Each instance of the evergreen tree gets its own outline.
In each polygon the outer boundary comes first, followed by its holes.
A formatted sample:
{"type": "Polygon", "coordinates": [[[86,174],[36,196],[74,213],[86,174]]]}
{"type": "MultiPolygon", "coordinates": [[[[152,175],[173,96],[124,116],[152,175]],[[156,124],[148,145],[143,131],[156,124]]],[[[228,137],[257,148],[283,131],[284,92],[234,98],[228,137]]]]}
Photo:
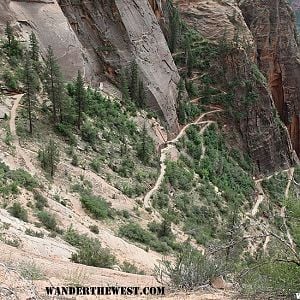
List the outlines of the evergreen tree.
{"type": "Polygon", "coordinates": [[[141,136],[141,140],[138,144],[137,149],[137,153],[140,160],[144,163],[149,163],[149,161],[151,157],[151,155],[154,151],[154,145],[152,139],[148,136],[145,123],[144,124],[141,136]]]}
{"type": "Polygon", "coordinates": [[[58,120],[63,121],[64,93],[64,89],[62,75],[60,69],[53,52],[53,49],[49,45],[47,52],[45,64],[44,77],[44,81],[45,89],[52,104],[52,109],[53,121],[55,125],[58,123],[58,120]]]}
{"type": "Polygon", "coordinates": [[[138,71],[138,67],[136,62],[133,62],[131,65],[130,72],[131,70],[130,79],[130,83],[129,88],[131,100],[135,102],[136,104],[138,101],[139,84],[138,71]]]}
{"type": "Polygon", "coordinates": [[[33,113],[36,102],[36,96],[39,84],[38,81],[38,77],[32,63],[30,56],[31,55],[27,52],[25,56],[25,61],[23,69],[22,80],[24,86],[25,92],[25,97],[24,95],[26,109],[27,109],[29,124],[29,131],[31,135],[33,132],[33,113]]]}
{"type": "Polygon", "coordinates": [[[178,105],[177,113],[178,117],[178,120],[180,124],[184,124],[186,123],[186,119],[187,115],[186,117],[185,105],[183,101],[181,100],[178,105]]]}
{"type": "Polygon", "coordinates": [[[184,87],[184,82],[182,78],[181,78],[179,82],[177,87],[178,91],[178,95],[177,100],[178,107],[177,110],[178,120],[180,124],[185,124],[186,122],[186,117],[185,104],[183,99],[184,87]]]}
{"type": "Polygon", "coordinates": [[[14,40],[13,30],[9,22],[6,23],[5,33],[7,40],[7,45],[10,49],[12,46],[12,44],[14,40]]]}
{"type": "Polygon", "coordinates": [[[59,151],[58,146],[51,138],[47,145],[43,149],[39,151],[39,159],[41,163],[42,168],[47,172],[49,173],[52,178],[54,177],[56,169],[60,159],[60,155],[59,151]]]}
{"type": "Polygon", "coordinates": [[[184,88],[185,88],[183,79],[181,77],[178,83],[177,90],[178,90],[178,94],[177,101],[180,102],[183,98],[184,88]]]}
{"type": "Polygon", "coordinates": [[[82,122],[82,115],[85,110],[86,94],[86,92],[84,86],[84,82],[80,72],[79,70],[78,73],[77,79],[75,85],[75,100],[77,107],[77,123],[78,129],[80,129],[82,122]]]}
{"type": "Polygon", "coordinates": [[[121,70],[120,82],[121,86],[122,99],[125,103],[131,100],[130,97],[130,95],[127,76],[126,77],[126,72],[123,70],[121,70]]]}
{"type": "Polygon", "coordinates": [[[138,98],[138,102],[137,100],[138,107],[143,108],[145,105],[146,94],[145,92],[144,85],[142,81],[139,81],[138,98]]]}
{"type": "MultiPolygon", "coordinates": [[[[13,30],[9,22],[7,22],[5,30],[5,34],[7,39],[6,43],[4,44],[4,48],[5,48],[10,59],[11,58],[21,58],[22,56],[22,49],[20,44],[19,41],[16,40],[14,35],[13,30]]],[[[16,62],[12,60],[11,60],[10,62],[16,62]]]]}
{"type": "Polygon", "coordinates": [[[171,7],[169,14],[169,33],[170,31],[169,38],[169,48],[172,54],[173,53],[177,50],[177,49],[180,38],[181,32],[181,21],[179,13],[177,9],[173,6],[171,7]]]}
{"type": "Polygon", "coordinates": [[[30,55],[31,59],[35,62],[38,62],[39,60],[39,46],[38,41],[34,32],[33,31],[30,35],[30,55]]]}

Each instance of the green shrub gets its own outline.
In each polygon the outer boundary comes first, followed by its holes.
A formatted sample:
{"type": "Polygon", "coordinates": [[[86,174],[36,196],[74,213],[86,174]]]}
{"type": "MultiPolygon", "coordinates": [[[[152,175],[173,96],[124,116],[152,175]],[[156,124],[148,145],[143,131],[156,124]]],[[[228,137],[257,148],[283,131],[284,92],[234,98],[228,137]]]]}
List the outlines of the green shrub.
{"type": "Polygon", "coordinates": [[[79,164],[79,160],[77,155],[75,154],[73,154],[71,163],[72,165],[77,167],[79,164]]]}
{"type": "Polygon", "coordinates": [[[117,263],[115,256],[113,256],[109,250],[110,249],[106,249],[102,248],[100,242],[96,239],[89,239],[83,245],[82,244],[77,252],[78,253],[72,253],[71,260],[72,261],[76,263],[84,264],[90,266],[98,267],[103,268],[110,268],[117,263]]]}
{"type": "Polygon", "coordinates": [[[13,90],[17,90],[18,88],[18,82],[14,74],[10,71],[6,70],[3,75],[3,77],[5,84],[6,85],[8,89],[13,90]]]}
{"type": "Polygon", "coordinates": [[[47,229],[55,231],[57,230],[57,224],[56,219],[54,215],[46,211],[39,211],[37,214],[37,216],[39,220],[47,229]]]}
{"type": "Polygon", "coordinates": [[[140,225],[136,223],[130,223],[125,225],[120,228],[119,233],[120,235],[126,237],[131,240],[149,245],[152,239],[153,239],[153,235],[147,231],[140,227],[140,225]]]}
{"type": "Polygon", "coordinates": [[[177,189],[181,189],[189,191],[192,187],[192,182],[194,175],[191,171],[186,168],[182,162],[178,161],[179,162],[172,161],[168,161],[167,164],[166,172],[166,176],[173,187],[177,189]]]}
{"type": "Polygon", "coordinates": [[[11,215],[24,221],[25,222],[29,221],[28,220],[28,215],[26,209],[22,207],[20,203],[16,202],[15,202],[12,207],[9,208],[9,211],[11,215]]]}
{"type": "Polygon", "coordinates": [[[72,129],[71,125],[67,124],[60,123],[55,126],[55,131],[59,134],[67,139],[67,140],[71,145],[75,145],[76,143],[76,139],[72,131],[72,129]]]}
{"type": "Polygon", "coordinates": [[[26,228],[25,233],[27,235],[33,236],[35,237],[42,238],[44,237],[44,233],[39,231],[35,231],[29,228],[26,228]]]}
{"type": "Polygon", "coordinates": [[[41,194],[39,192],[35,191],[34,194],[35,206],[38,210],[42,210],[46,207],[48,206],[48,202],[46,198],[41,194]]]}
{"type": "Polygon", "coordinates": [[[133,264],[129,262],[125,261],[122,266],[122,271],[127,273],[138,274],[144,274],[144,272],[143,271],[139,271],[139,269],[133,264]]]}
{"type": "Polygon", "coordinates": [[[90,225],[89,228],[91,231],[92,232],[96,234],[99,234],[99,229],[97,225],[90,225]]]}
{"type": "Polygon", "coordinates": [[[73,246],[78,247],[80,247],[87,243],[88,239],[87,235],[79,234],[71,225],[66,231],[63,236],[64,240],[73,246]]]}
{"type": "Polygon", "coordinates": [[[194,249],[190,246],[186,245],[181,252],[177,254],[174,263],[163,259],[160,265],[156,266],[155,271],[160,280],[168,279],[168,284],[173,288],[184,290],[194,290],[210,283],[210,280],[215,277],[219,276],[224,273],[224,266],[217,261],[211,258],[206,257],[200,252],[194,249]]]}
{"type": "Polygon", "coordinates": [[[99,173],[101,168],[101,161],[98,159],[93,159],[90,164],[91,167],[93,171],[96,171],[94,172],[99,173]]]}
{"type": "Polygon", "coordinates": [[[35,188],[38,187],[38,184],[35,178],[34,178],[26,171],[22,169],[16,169],[18,170],[10,171],[8,172],[7,176],[12,180],[19,186],[23,187],[30,191],[31,191],[35,188]]]}
{"type": "Polygon", "coordinates": [[[93,195],[89,193],[82,193],[81,196],[80,200],[84,208],[89,212],[97,219],[104,219],[110,217],[112,217],[112,210],[109,205],[103,198],[93,195]]]}
{"type": "Polygon", "coordinates": [[[98,132],[96,128],[91,124],[87,122],[82,126],[81,135],[82,133],[82,139],[87,142],[93,145],[94,144],[96,143],[98,136],[98,132]]]}

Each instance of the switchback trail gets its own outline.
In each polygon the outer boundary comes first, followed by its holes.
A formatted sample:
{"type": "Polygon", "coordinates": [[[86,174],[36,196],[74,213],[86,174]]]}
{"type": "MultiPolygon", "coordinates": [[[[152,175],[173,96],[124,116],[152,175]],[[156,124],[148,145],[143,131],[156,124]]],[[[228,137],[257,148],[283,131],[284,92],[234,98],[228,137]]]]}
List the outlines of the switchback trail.
{"type": "MultiPolygon", "coordinates": [[[[194,122],[188,124],[183,127],[175,138],[165,143],[166,147],[161,150],[160,163],[160,173],[153,188],[145,195],[144,200],[144,207],[147,208],[152,208],[151,198],[156,191],[159,190],[164,178],[166,170],[166,164],[165,162],[171,150],[176,147],[175,143],[184,135],[186,131],[190,126],[195,125],[206,124],[199,133],[203,134],[204,132],[210,124],[215,123],[212,121],[206,121],[200,122],[206,115],[222,111],[222,109],[217,109],[215,110],[204,113],[194,122]]],[[[204,145],[202,149],[206,149],[204,147],[204,145]]]]}
{"type": "Polygon", "coordinates": [[[16,128],[16,122],[17,110],[19,106],[21,100],[24,94],[18,94],[14,96],[13,97],[14,101],[11,110],[10,118],[9,123],[10,131],[13,139],[13,143],[15,147],[17,160],[18,159],[19,159],[24,163],[26,167],[30,172],[30,173],[35,174],[38,172],[32,163],[30,158],[23,148],[20,145],[19,139],[17,135],[16,128]]]}

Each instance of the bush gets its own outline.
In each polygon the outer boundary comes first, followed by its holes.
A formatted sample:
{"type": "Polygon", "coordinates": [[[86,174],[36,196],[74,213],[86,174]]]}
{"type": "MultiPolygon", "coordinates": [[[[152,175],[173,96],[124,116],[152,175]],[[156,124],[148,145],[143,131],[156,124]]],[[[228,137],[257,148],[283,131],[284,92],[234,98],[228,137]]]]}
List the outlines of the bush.
{"type": "Polygon", "coordinates": [[[9,210],[9,211],[11,215],[24,221],[25,222],[29,221],[28,220],[28,215],[26,209],[22,207],[20,203],[17,202],[13,204],[13,205],[9,210]]]}
{"type": "Polygon", "coordinates": [[[102,248],[100,242],[96,239],[88,239],[83,245],[82,244],[77,252],[78,253],[72,253],[71,260],[72,261],[76,263],[79,263],[84,264],[90,266],[105,268],[110,268],[117,263],[115,256],[113,256],[109,250],[110,249],[106,249],[102,248]]]}
{"type": "Polygon", "coordinates": [[[63,239],[70,244],[75,247],[80,247],[87,243],[89,238],[85,235],[79,234],[71,225],[64,234],[63,239]]]}
{"type": "Polygon", "coordinates": [[[96,128],[94,127],[89,123],[84,123],[84,126],[83,124],[81,132],[82,136],[82,139],[87,142],[93,145],[95,144],[98,136],[98,132],[96,128]]]}
{"type": "Polygon", "coordinates": [[[7,70],[6,70],[3,75],[3,77],[5,84],[6,85],[8,89],[13,90],[17,90],[18,88],[18,82],[16,78],[13,73],[7,70]]]}
{"type": "Polygon", "coordinates": [[[57,223],[54,215],[50,214],[49,212],[43,211],[39,211],[37,215],[37,216],[39,220],[47,229],[55,231],[57,230],[57,223]]]}
{"type": "Polygon", "coordinates": [[[18,185],[25,188],[30,191],[31,191],[38,186],[38,184],[35,178],[34,178],[26,171],[22,169],[16,169],[18,170],[10,171],[8,173],[8,178],[9,178],[15,182],[18,185]]]}
{"type": "Polygon", "coordinates": [[[213,259],[208,258],[198,251],[194,249],[190,246],[186,245],[181,252],[176,255],[175,262],[173,263],[164,259],[162,260],[161,264],[155,267],[155,272],[157,277],[160,282],[164,281],[167,277],[168,281],[169,279],[168,284],[173,288],[185,290],[194,290],[201,287],[201,286],[209,284],[211,279],[215,277],[220,276],[224,271],[223,266],[213,259]]]}
{"type": "Polygon", "coordinates": [[[92,232],[96,234],[99,234],[99,229],[97,225],[90,225],[89,228],[91,231],[92,232]]]}
{"type": "Polygon", "coordinates": [[[35,205],[38,210],[42,210],[46,207],[48,206],[48,202],[46,198],[41,194],[39,192],[35,191],[34,194],[34,199],[36,202],[36,204],[35,205]]]}
{"type": "Polygon", "coordinates": [[[90,164],[91,167],[93,171],[96,171],[94,172],[99,173],[101,166],[101,161],[98,159],[93,159],[90,164]]]}
{"type": "Polygon", "coordinates": [[[25,233],[27,235],[29,235],[35,237],[42,238],[44,237],[44,233],[42,232],[31,230],[33,229],[26,228],[25,233]]]}
{"type": "Polygon", "coordinates": [[[138,269],[135,265],[130,263],[130,262],[125,261],[123,264],[122,269],[123,272],[135,274],[144,274],[144,272],[138,270],[138,269]]]}
{"type": "Polygon", "coordinates": [[[80,200],[84,208],[88,211],[97,219],[104,219],[110,217],[112,217],[112,212],[110,206],[105,200],[100,197],[93,195],[89,193],[83,194],[82,192],[80,200]]]}
{"type": "Polygon", "coordinates": [[[60,123],[55,126],[55,131],[62,136],[66,138],[71,145],[75,145],[76,143],[76,139],[72,131],[72,129],[71,125],[67,124],[60,123]]]}
{"type": "Polygon", "coordinates": [[[77,155],[75,154],[73,154],[71,163],[72,165],[77,167],[79,164],[79,160],[77,155]]]}
{"type": "Polygon", "coordinates": [[[151,241],[152,239],[153,241],[153,235],[147,231],[140,227],[140,225],[136,223],[130,223],[121,227],[119,231],[120,235],[126,237],[131,240],[149,245],[151,241]]]}

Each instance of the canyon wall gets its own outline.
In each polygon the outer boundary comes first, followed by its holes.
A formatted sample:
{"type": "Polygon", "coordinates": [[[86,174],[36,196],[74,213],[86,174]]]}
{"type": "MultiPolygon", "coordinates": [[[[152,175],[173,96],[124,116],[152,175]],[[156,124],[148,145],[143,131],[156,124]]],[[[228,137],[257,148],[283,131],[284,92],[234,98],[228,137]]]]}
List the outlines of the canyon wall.
{"type": "Polygon", "coordinates": [[[241,1],[240,6],[248,26],[252,33],[256,43],[256,57],[258,66],[268,80],[268,85],[272,93],[273,98],[281,119],[288,128],[294,148],[299,156],[300,154],[299,125],[300,101],[300,55],[298,46],[298,42],[295,24],[294,14],[286,0],[250,0],[248,1],[241,1]]]}
{"type": "MultiPolygon", "coordinates": [[[[224,84],[238,78],[242,81],[252,81],[258,97],[254,105],[245,105],[246,88],[236,88],[232,110],[238,114],[241,110],[246,115],[233,123],[241,137],[246,149],[257,164],[260,172],[267,173],[280,168],[287,168],[296,161],[293,149],[300,155],[299,123],[300,79],[299,56],[295,29],[294,16],[286,0],[242,0],[237,2],[233,0],[220,1],[176,0],[175,3],[178,7],[185,22],[211,41],[221,41],[225,39],[227,43],[238,41],[239,45],[225,60],[223,68],[225,72],[223,78],[224,84]],[[253,79],[253,67],[256,63],[267,79],[267,83],[253,79]],[[288,129],[289,133],[277,118],[275,106],[281,119],[288,129]]],[[[121,0],[83,1],[76,3],[69,0],[27,0],[11,1],[7,0],[0,3],[0,28],[3,32],[5,22],[10,20],[25,41],[32,30],[36,33],[41,45],[43,55],[49,43],[53,47],[67,79],[73,78],[78,69],[83,70],[86,80],[94,86],[98,86],[99,82],[107,79],[116,85],[121,68],[128,67],[134,60],[138,65],[140,73],[146,88],[147,105],[161,116],[171,135],[178,131],[178,124],[176,112],[177,84],[179,80],[178,72],[166,42],[168,22],[167,0],[121,0]]]]}
{"type": "Polygon", "coordinates": [[[141,77],[147,89],[147,103],[153,110],[162,115],[170,132],[174,133],[178,131],[178,125],[176,111],[177,85],[179,80],[179,76],[166,42],[165,38],[160,27],[153,10],[147,0],[131,1],[133,0],[112,1],[86,2],[76,5],[71,5],[68,0],[61,0],[59,4],[84,47],[88,49],[96,54],[105,74],[111,81],[115,82],[121,68],[129,66],[131,62],[135,61],[137,63],[141,77]]]}
{"type": "Polygon", "coordinates": [[[117,77],[120,73],[121,68],[128,67],[134,60],[138,65],[140,74],[146,89],[146,102],[148,106],[162,116],[166,126],[171,134],[178,132],[178,125],[176,112],[177,84],[179,80],[179,76],[156,16],[158,12],[152,9],[150,4],[147,0],[135,1],[84,1],[74,5],[68,0],[55,1],[57,0],[30,1],[20,0],[18,1],[7,1],[1,4],[0,22],[2,33],[7,20],[11,21],[13,25],[22,36],[25,41],[31,31],[35,32],[39,40],[44,55],[48,44],[52,46],[67,79],[71,79],[77,74],[77,70],[82,70],[87,82],[97,87],[101,81],[106,80],[117,83],[117,77]]]}
{"type": "MultiPolygon", "coordinates": [[[[285,120],[289,120],[285,124],[289,127],[293,142],[294,148],[298,151],[299,140],[298,135],[299,130],[298,125],[291,125],[293,121],[297,124],[298,119],[294,117],[297,110],[298,92],[295,87],[300,77],[296,66],[298,57],[297,46],[294,38],[293,23],[283,24],[283,15],[281,20],[277,19],[272,20],[277,28],[270,37],[275,40],[270,45],[275,46],[275,41],[279,40],[282,47],[278,49],[281,54],[281,71],[276,63],[276,55],[266,54],[261,52],[260,56],[256,56],[257,50],[264,47],[269,39],[266,29],[267,24],[263,27],[258,24],[266,23],[270,11],[276,10],[271,0],[259,10],[262,5],[258,4],[265,1],[241,1],[244,16],[235,0],[217,1],[210,0],[201,2],[197,1],[184,1],[178,0],[176,3],[186,23],[199,32],[209,40],[221,42],[225,40],[227,44],[234,43],[235,47],[222,63],[224,72],[223,84],[236,81],[240,83],[238,87],[233,89],[234,95],[232,106],[233,116],[243,111],[243,116],[235,120],[236,126],[243,140],[247,150],[258,167],[258,172],[268,173],[280,168],[288,168],[296,159],[286,127],[278,119],[275,112],[274,101],[280,115],[286,115],[285,120]],[[269,86],[262,80],[255,79],[254,72],[256,61],[264,72],[269,75],[269,86]],[[257,99],[251,104],[247,100],[247,82],[251,82],[253,90],[257,95],[257,99]],[[253,17],[253,22],[257,28],[255,32],[247,14],[247,6],[253,17]],[[284,93],[285,97],[284,109],[280,110],[279,103],[284,93]],[[283,82],[282,91],[275,85],[281,77],[283,82]],[[262,18],[257,18],[258,14],[263,12],[262,18]],[[285,42],[288,46],[287,50],[283,48],[285,42]],[[280,77],[279,72],[283,72],[284,76],[280,77]],[[257,38],[257,34],[261,35],[261,40],[257,38]],[[281,26],[283,32],[278,31],[281,26]],[[289,67],[294,64],[294,68],[289,67]]],[[[281,9],[285,14],[285,20],[291,19],[290,13],[286,4],[281,3],[281,9]]],[[[272,53],[272,50],[267,47],[268,51],[272,53]]]]}

